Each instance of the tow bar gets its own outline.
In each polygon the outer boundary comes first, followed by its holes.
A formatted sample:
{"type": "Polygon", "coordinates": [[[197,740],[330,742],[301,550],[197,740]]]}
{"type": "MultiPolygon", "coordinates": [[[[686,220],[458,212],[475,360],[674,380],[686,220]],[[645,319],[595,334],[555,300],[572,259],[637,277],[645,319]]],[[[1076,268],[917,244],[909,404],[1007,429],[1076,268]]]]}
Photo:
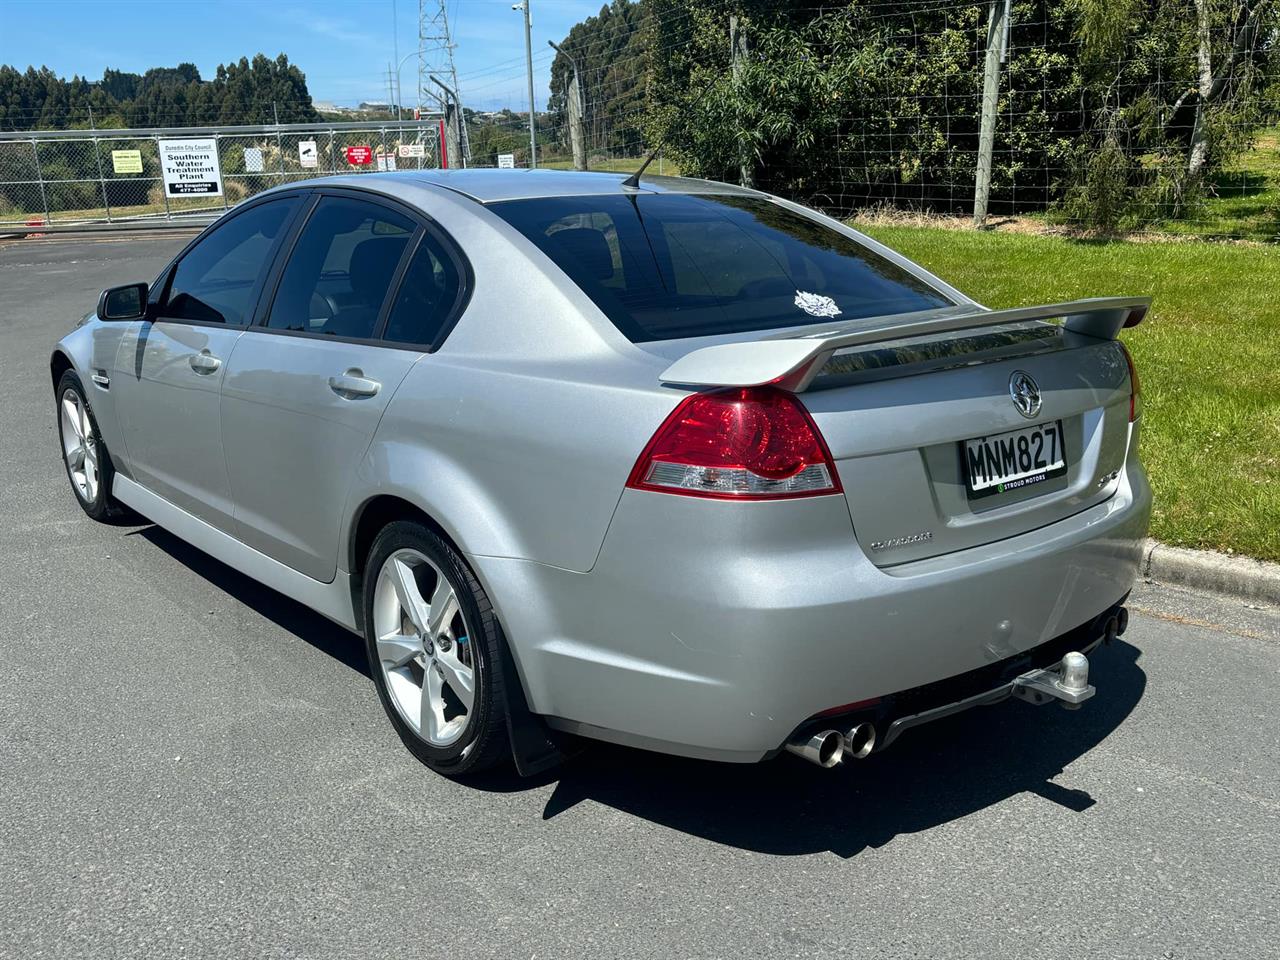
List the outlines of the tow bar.
{"type": "Polygon", "coordinates": [[[1081,703],[1093,696],[1097,690],[1088,682],[1089,664],[1087,657],[1080,652],[1069,652],[1055,666],[1030,671],[1015,678],[1011,691],[1011,696],[1039,706],[1057,698],[1065,709],[1077,709],[1081,703]]]}

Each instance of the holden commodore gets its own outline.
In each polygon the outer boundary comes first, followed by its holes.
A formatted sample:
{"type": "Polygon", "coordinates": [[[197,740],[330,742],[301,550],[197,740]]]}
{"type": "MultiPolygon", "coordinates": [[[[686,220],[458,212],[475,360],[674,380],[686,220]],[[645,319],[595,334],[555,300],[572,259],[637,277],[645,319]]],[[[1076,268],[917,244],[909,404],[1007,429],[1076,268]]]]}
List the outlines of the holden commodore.
{"type": "Polygon", "coordinates": [[[992,311],[844,223],[757,190],[691,179],[558,172],[462,170],[339,177],[282,186],[242,203],[193,240],[152,282],[112,287],[51,356],[61,450],[75,498],[94,520],[138,513],[235,568],[363,636],[376,689],[396,734],[428,767],[454,777],[512,759],[523,774],[552,765],[578,736],[718,761],[756,762],[788,750],[825,767],[883,749],[913,725],[1010,698],[1075,708],[1093,695],[1087,653],[1123,631],[1152,498],[1138,455],[1140,381],[1118,333],[1144,318],[1148,300],[1120,297],[992,311]]]}

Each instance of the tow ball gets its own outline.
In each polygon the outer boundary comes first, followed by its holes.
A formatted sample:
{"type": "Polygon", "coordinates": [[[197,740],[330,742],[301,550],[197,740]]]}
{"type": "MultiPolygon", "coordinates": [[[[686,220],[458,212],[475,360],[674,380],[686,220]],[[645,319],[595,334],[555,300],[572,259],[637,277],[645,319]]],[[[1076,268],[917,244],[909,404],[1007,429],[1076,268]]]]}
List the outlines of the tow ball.
{"type": "Polygon", "coordinates": [[[1076,709],[1097,691],[1088,681],[1089,665],[1087,657],[1080,652],[1069,652],[1054,666],[1030,671],[1019,676],[1012,682],[1012,696],[1036,705],[1042,705],[1057,699],[1065,709],[1076,709]]]}

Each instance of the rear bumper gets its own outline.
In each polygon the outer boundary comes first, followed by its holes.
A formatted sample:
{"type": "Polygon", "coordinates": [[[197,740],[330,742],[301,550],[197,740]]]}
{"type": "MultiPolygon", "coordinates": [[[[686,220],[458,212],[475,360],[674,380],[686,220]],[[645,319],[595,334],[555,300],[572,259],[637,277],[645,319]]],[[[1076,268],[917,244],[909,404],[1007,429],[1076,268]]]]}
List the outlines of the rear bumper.
{"type": "Polygon", "coordinates": [[[1015,696],[1039,705],[1057,699],[1070,709],[1075,709],[1094,694],[1094,688],[1050,695],[1029,692],[1028,679],[1042,680],[1046,676],[1058,679],[1063,658],[1072,652],[1086,654],[1124,630],[1122,625],[1109,635],[1107,627],[1129,620],[1122,601],[1106,609],[1091,621],[1028,651],[970,671],[962,675],[882,697],[875,702],[807,720],[788,740],[793,743],[824,729],[848,730],[859,723],[871,723],[877,732],[874,753],[887,749],[904,733],[913,728],[951,716],[975,707],[993,705],[1015,696]]]}
{"type": "Polygon", "coordinates": [[[675,754],[742,762],[764,759],[818,713],[847,704],[938,684],[1019,657],[1086,624],[1125,597],[1138,573],[1152,497],[1140,465],[1131,457],[1112,498],[1057,523],[995,543],[881,570],[859,548],[842,496],[743,504],[626,490],[594,567],[583,575],[523,560],[472,557],[508,633],[532,708],[559,729],[675,754]]]}

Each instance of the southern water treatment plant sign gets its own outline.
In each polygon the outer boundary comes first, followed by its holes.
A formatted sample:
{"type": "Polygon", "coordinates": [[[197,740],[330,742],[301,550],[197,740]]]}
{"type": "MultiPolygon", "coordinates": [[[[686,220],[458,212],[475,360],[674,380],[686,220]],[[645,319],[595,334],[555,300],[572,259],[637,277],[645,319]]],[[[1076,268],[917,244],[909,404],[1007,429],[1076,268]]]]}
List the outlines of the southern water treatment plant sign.
{"type": "Polygon", "coordinates": [[[219,164],[217,140],[211,137],[186,139],[162,139],[158,141],[166,197],[178,197],[196,195],[221,195],[223,191],[219,164]]]}

